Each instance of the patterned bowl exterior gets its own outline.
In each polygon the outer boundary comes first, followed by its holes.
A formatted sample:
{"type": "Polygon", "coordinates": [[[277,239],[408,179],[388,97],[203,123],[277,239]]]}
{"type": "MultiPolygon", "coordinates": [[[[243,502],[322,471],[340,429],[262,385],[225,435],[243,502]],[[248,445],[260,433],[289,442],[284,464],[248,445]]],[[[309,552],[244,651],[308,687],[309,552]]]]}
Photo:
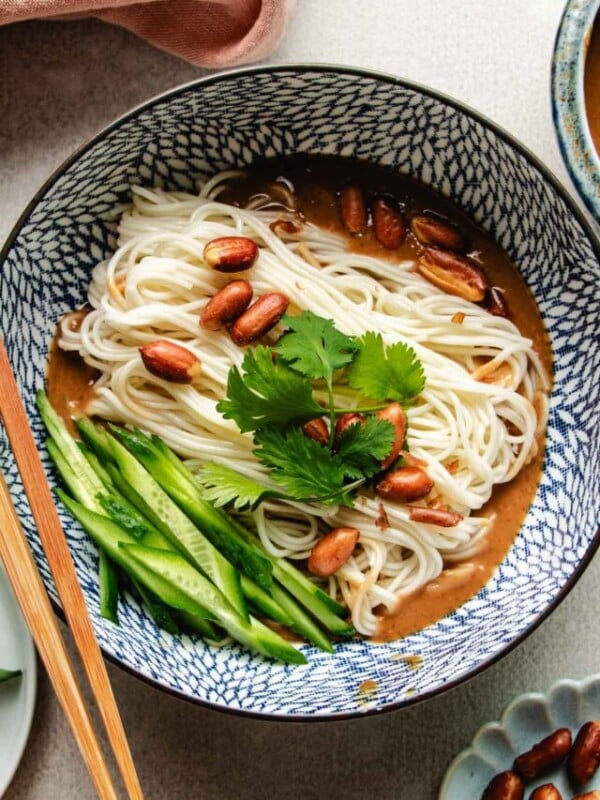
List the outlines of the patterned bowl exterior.
{"type": "Polygon", "coordinates": [[[600,8],[600,0],[568,0],[556,38],[552,63],[552,80],[551,89],[554,124],[563,158],[577,190],[595,219],[600,223],[600,158],[592,140],[585,109],[584,82],[585,59],[593,25],[600,8]]]}
{"type": "MultiPolygon", "coordinates": [[[[535,160],[507,135],[476,114],[428,90],[377,74],[327,66],[264,68],[234,72],[196,82],[155,99],[116,122],[71,158],[36,196],[6,247],[2,274],[0,323],[43,457],[43,430],[34,407],[34,391],[43,385],[48,348],[58,316],[84,301],[91,268],[115,246],[115,219],[132,183],[191,190],[196,179],[221,169],[248,164],[260,157],[297,153],[323,153],[364,158],[407,173],[443,192],[483,225],[516,262],[537,299],[551,338],[556,360],[544,475],[527,521],[497,574],[477,596],[436,624],[399,642],[375,645],[361,640],[338,644],[334,657],[305,645],[309,666],[288,668],[254,656],[234,645],[215,650],[195,639],[161,632],[132,599],[122,607],[120,628],[99,617],[96,551],[76,523],[60,511],[100,643],[107,655],[143,679],[183,697],[220,709],[281,718],[314,719],[349,716],[399,707],[441,691],[474,674],[520,641],[568,591],[599,543],[596,534],[600,488],[598,393],[600,382],[600,348],[596,347],[600,309],[599,244],[564,192],[535,160]],[[421,655],[423,667],[413,671],[403,655],[421,655]]],[[[56,593],[12,463],[5,449],[2,464],[48,590],[55,600],[56,593]]]]}
{"type": "MultiPolygon", "coordinates": [[[[557,682],[545,695],[538,693],[523,694],[510,703],[504,712],[500,721],[486,724],[478,731],[470,747],[457,756],[448,769],[441,787],[438,800],[479,800],[486,786],[497,773],[510,769],[515,758],[530,749],[533,745],[561,727],[569,728],[574,739],[581,726],[587,721],[600,719],[600,675],[594,675],[582,681],[564,680],[557,682]]],[[[571,797],[576,790],[569,781],[565,768],[561,766],[528,785],[528,794],[538,786],[550,782],[554,784],[564,798],[571,797]]],[[[585,787],[585,792],[600,788],[600,770],[585,787]]]]}

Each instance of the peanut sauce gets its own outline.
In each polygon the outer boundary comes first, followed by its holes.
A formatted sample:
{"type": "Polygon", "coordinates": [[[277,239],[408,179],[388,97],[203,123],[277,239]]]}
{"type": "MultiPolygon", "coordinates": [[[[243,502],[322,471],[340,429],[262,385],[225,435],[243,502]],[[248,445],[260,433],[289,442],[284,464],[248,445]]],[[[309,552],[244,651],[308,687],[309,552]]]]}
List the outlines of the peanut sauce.
{"type": "MultiPolygon", "coordinates": [[[[399,262],[407,259],[416,260],[418,253],[418,243],[410,231],[399,248],[391,251],[379,245],[370,226],[361,236],[349,236],[342,225],[339,215],[339,191],[348,184],[360,185],[367,197],[377,194],[393,196],[409,221],[411,213],[429,211],[447,218],[458,226],[470,242],[469,254],[479,261],[491,284],[504,290],[512,319],[523,335],[531,339],[547,373],[551,376],[552,360],[550,344],[534,299],[506,254],[462,212],[436,192],[409,178],[366,162],[330,157],[301,156],[266,161],[248,171],[248,175],[222,194],[219,201],[242,205],[251,197],[264,191],[281,176],[292,183],[298,211],[307,220],[325,229],[345,236],[352,251],[399,262]]],[[[412,594],[401,599],[396,610],[382,617],[376,639],[381,640],[397,639],[431,624],[448,614],[478,592],[490,578],[507,553],[521,526],[536,492],[543,461],[543,449],[540,445],[540,453],[510,483],[496,486],[489,502],[475,514],[493,518],[480,551],[467,562],[448,565],[436,579],[412,594]]],[[[55,341],[50,356],[48,374],[48,390],[51,403],[62,417],[70,423],[70,417],[85,413],[85,406],[93,393],[94,371],[85,366],[78,357],[60,352],[55,341]]]]}
{"type": "Polygon", "coordinates": [[[594,24],[587,52],[584,75],[584,93],[587,118],[592,138],[597,152],[600,157],[600,13],[594,24]]]}

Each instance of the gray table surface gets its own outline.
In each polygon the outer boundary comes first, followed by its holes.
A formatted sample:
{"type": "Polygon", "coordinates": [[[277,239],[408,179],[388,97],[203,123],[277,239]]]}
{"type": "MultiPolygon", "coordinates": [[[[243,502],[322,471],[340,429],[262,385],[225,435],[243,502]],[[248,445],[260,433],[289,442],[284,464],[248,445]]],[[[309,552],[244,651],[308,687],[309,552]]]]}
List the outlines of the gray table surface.
{"type": "MultiPolygon", "coordinates": [[[[110,665],[109,670],[147,798],[154,800],[253,798],[389,798],[419,800],[434,799],[447,765],[486,721],[496,719],[508,702],[523,691],[544,691],[560,677],[581,677],[600,671],[597,654],[600,649],[597,599],[600,594],[600,559],[598,555],[565,601],[524,643],[489,670],[445,695],[406,710],[355,721],[314,725],[265,722],[212,712],[168,697],[110,665]]],[[[300,0],[285,40],[269,61],[273,63],[310,62],[342,63],[380,70],[427,84],[464,101],[505,127],[538,155],[572,191],[555,142],[549,99],[549,71],[553,44],[564,0],[376,0],[300,0]]],[[[151,96],[205,73],[120,30],[91,19],[74,22],[31,22],[0,28],[0,242],[4,239],[35,190],[75,147],[117,116],[151,96]]],[[[5,797],[10,800],[87,800],[94,797],[92,786],[45,674],[40,669],[39,692],[31,736],[22,762],[5,797]]]]}

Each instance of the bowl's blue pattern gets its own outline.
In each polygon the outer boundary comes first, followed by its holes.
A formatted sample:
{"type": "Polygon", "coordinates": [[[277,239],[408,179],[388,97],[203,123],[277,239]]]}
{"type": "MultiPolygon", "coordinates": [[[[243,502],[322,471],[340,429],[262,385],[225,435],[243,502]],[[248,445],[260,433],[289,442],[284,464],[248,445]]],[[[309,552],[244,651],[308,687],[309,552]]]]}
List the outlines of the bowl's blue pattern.
{"type": "Polygon", "coordinates": [[[553,54],[551,91],[554,122],[560,148],[571,177],[579,193],[596,220],[600,223],[600,158],[593,143],[586,115],[584,91],[584,73],[587,48],[593,25],[600,8],[600,0],[568,0],[557,35],[553,54]]]}
{"type": "MultiPolygon", "coordinates": [[[[250,713],[314,718],[392,708],[438,691],[479,670],[526,633],[566,589],[594,548],[600,495],[598,404],[600,350],[597,346],[600,297],[597,244],[561,191],[515,143],[472,113],[425,90],[378,75],[323,67],[241,71],[202,81],[155,100],[116,123],[75,156],[42,191],[8,246],[2,272],[0,322],[41,451],[43,435],[33,404],[34,391],[43,384],[47,352],[58,316],[84,301],[91,267],[114,247],[115,221],[120,205],[127,202],[130,182],[191,190],[196,179],[229,166],[247,164],[260,157],[301,152],[361,157],[408,173],[443,192],[479,221],[515,260],[538,301],[552,341],[556,367],[543,480],[524,527],[496,576],[477,596],[440,622],[397,643],[375,645],[360,640],[336,645],[335,657],[304,646],[310,665],[292,668],[273,664],[231,645],[217,650],[197,640],[160,631],[132,599],[122,607],[120,628],[99,617],[95,549],[66,513],[61,514],[103,651],[137,674],[190,699],[250,713]],[[412,671],[401,655],[421,655],[423,667],[412,671]],[[367,694],[359,690],[365,680],[376,682],[367,694]]],[[[56,593],[10,457],[5,450],[2,463],[44,579],[53,597],[56,593]]]]}

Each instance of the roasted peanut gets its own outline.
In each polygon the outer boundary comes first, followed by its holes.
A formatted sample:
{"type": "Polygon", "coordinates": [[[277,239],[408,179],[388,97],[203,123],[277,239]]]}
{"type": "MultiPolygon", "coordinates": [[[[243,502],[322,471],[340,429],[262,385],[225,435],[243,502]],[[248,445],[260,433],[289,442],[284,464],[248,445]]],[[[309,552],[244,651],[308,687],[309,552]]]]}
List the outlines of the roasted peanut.
{"type": "Polygon", "coordinates": [[[253,288],[247,280],[233,280],[215,294],[201,312],[200,319],[201,326],[206,329],[215,330],[235,321],[245,310],[250,303],[253,295],[253,288]]]}
{"type": "Polygon", "coordinates": [[[301,225],[292,220],[286,219],[277,219],[268,226],[279,238],[289,238],[298,234],[302,229],[301,225]]]}
{"type": "Polygon", "coordinates": [[[359,538],[359,532],[356,528],[340,527],[331,531],[318,541],[312,550],[308,560],[308,568],[311,573],[320,577],[327,577],[335,573],[351,557],[359,538]]]}
{"type": "Polygon", "coordinates": [[[489,288],[486,292],[485,299],[485,306],[489,313],[495,316],[510,318],[510,313],[508,305],[503,292],[500,288],[494,286],[489,288]]]}
{"type": "Polygon", "coordinates": [[[255,341],[272,329],[279,321],[285,312],[289,304],[289,300],[286,295],[279,293],[269,293],[263,295],[238,318],[230,330],[230,334],[233,341],[240,346],[247,345],[255,341]]]}
{"type": "Polygon", "coordinates": [[[559,764],[567,755],[571,747],[572,739],[569,729],[562,728],[555,731],[536,744],[528,751],[520,755],[515,759],[513,767],[514,771],[526,780],[534,779],[545,774],[559,764]]]}
{"type": "Polygon", "coordinates": [[[482,796],[482,800],[523,800],[524,796],[524,784],[520,777],[511,771],[505,771],[495,776],[488,785],[482,796]]]}
{"type": "Polygon", "coordinates": [[[463,519],[462,515],[445,509],[439,508],[425,507],[409,506],[409,519],[415,522],[419,522],[436,525],[442,527],[454,527],[460,523],[463,519]]]}
{"type": "Polygon", "coordinates": [[[562,796],[553,784],[549,783],[536,788],[530,796],[529,800],[562,800],[562,796]]]}
{"type": "Polygon", "coordinates": [[[250,269],[257,259],[259,250],[255,242],[247,237],[235,236],[228,236],[214,239],[207,243],[203,251],[203,259],[209,267],[218,271],[228,273],[243,271],[250,269]]]}
{"type": "Polygon", "coordinates": [[[326,446],[329,440],[329,431],[325,421],[321,418],[317,418],[311,420],[303,425],[302,429],[305,435],[321,444],[321,445],[326,446]]]}
{"type": "Polygon", "coordinates": [[[429,215],[417,215],[412,218],[411,223],[411,230],[421,244],[438,247],[462,253],[466,250],[466,241],[464,236],[455,226],[450,223],[429,215]]]}
{"type": "Polygon", "coordinates": [[[402,467],[382,477],[376,486],[376,492],[380,497],[393,501],[405,503],[421,499],[427,495],[433,487],[434,483],[424,470],[418,467],[402,467]]]}
{"type": "Polygon", "coordinates": [[[486,277],[474,260],[468,258],[449,251],[426,247],[423,254],[417,262],[417,267],[423,276],[440,288],[449,293],[473,302],[479,302],[483,300],[489,285],[486,277]]]}
{"type": "Polygon", "coordinates": [[[335,446],[339,445],[340,440],[345,430],[352,425],[364,423],[365,418],[362,414],[350,412],[342,414],[337,418],[335,429],[334,440],[335,446]]]}
{"type": "Polygon", "coordinates": [[[168,340],[157,340],[138,349],[145,367],[150,373],[164,380],[175,383],[190,384],[201,372],[201,361],[189,350],[168,340]]]}
{"type": "Polygon", "coordinates": [[[347,231],[353,235],[359,235],[364,233],[368,223],[367,212],[364,197],[361,189],[355,186],[348,186],[341,191],[340,198],[340,212],[342,221],[347,231]]]}
{"type": "Polygon", "coordinates": [[[582,726],[577,735],[567,763],[567,770],[573,782],[578,786],[582,786],[590,780],[595,773],[600,763],[600,721],[588,721],[582,726]]]}
{"type": "Polygon", "coordinates": [[[399,247],[405,239],[406,233],[406,228],[402,214],[400,210],[394,202],[383,197],[378,197],[373,201],[372,206],[373,225],[376,237],[379,243],[386,249],[395,249],[399,247]]]}
{"type": "Polygon", "coordinates": [[[377,417],[382,420],[389,422],[394,426],[395,432],[395,438],[390,452],[381,465],[383,470],[387,469],[397,458],[404,442],[406,433],[406,416],[402,407],[399,403],[392,403],[386,408],[377,413],[377,417]]]}

